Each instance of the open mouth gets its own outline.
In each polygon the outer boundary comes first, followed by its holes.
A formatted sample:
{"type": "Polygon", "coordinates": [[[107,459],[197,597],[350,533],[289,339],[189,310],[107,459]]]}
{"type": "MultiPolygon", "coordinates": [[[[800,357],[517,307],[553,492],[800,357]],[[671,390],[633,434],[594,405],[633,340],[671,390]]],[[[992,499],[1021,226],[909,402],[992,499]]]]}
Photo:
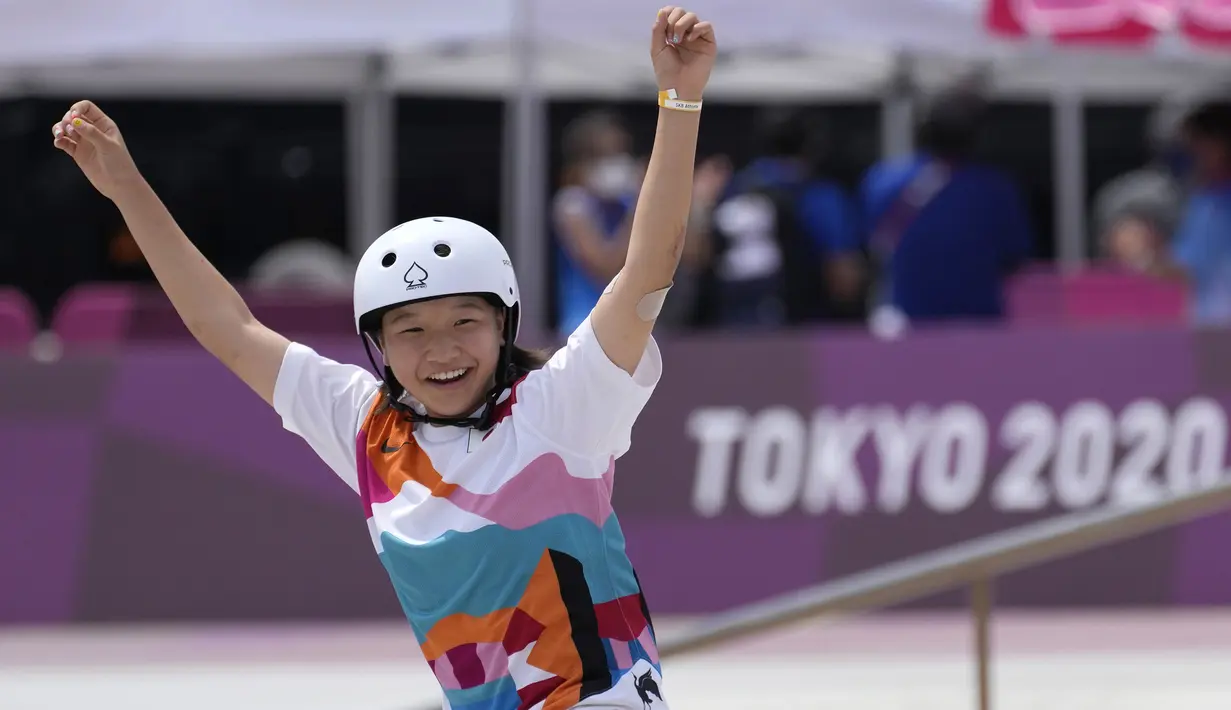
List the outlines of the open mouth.
{"type": "Polygon", "coordinates": [[[472,368],[461,368],[431,375],[426,378],[426,381],[434,385],[444,387],[452,386],[462,382],[469,374],[472,368]]]}

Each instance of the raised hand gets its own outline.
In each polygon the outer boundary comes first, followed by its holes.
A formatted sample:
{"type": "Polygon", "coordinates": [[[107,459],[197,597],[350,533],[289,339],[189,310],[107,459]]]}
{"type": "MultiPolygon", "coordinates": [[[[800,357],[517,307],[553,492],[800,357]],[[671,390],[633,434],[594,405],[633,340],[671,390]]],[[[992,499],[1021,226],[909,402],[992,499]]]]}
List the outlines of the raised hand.
{"type": "Polygon", "coordinates": [[[708,22],[701,22],[695,14],[675,6],[666,6],[659,10],[653,29],[651,40],[651,55],[659,91],[674,89],[682,101],[700,101],[715,61],[717,49],[713,26],[708,22]]]}
{"type": "Polygon", "coordinates": [[[127,186],[139,183],[142,178],[134,163],[115,122],[90,101],[81,101],[74,104],[52,128],[54,146],[71,156],[83,173],[100,193],[114,201],[119,193],[127,186]]]}

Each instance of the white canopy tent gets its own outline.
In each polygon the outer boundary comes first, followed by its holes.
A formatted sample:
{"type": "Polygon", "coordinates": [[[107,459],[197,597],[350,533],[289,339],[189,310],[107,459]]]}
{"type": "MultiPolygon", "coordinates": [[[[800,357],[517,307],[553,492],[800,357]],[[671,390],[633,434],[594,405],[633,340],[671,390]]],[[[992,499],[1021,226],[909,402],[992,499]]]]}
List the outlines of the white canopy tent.
{"type": "MultiPolygon", "coordinates": [[[[626,95],[643,90],[650,78],[646,56],[648,27],[660,0],[225,0],[179,0],[161,5],[144,0],[113,0],[102,4],[65,0],[50,5],[34,0],[0,0],[0,92],[26,88],[172,93],[192,92],[333,94],[350,89],[363,78],[363,57],[375,54],[389,56],[388,87],[398,90],[492,95],[515,91],[521,82],[515,59],[520,35],[534,39],[536,84],[548,95],[626,95]]],[[[942,79],[960,65],[977,62],[990,68],[997,93],[1046,97],[1061,85],[1094,97],[1150,96],[1219,74],[1228,57],[1199,52],[1178,41],[1162,41],[1153,52],[1068,51],[989,38],[983,26],[984,0],[696,0],[690,6],[715,22],[726,60],[716,73],[709,93],[716,97],[797,98],[877,94],[897,70],[896,56],[910,54],[912,71],[925,85],[942,79]]]]}
{"type": "MultiPolygon", "coordinates": [[[[156,95],[287,97],[338,97],[347,99],[351,165],[352,247],[358,250],[391,224],[392,97],[399,92],[500,96],[508,99],[507,224],[527,300],[541,304],[546,292],[544,97],[653,97],[647,33],[660,0],[241,0],[111,0],[106,3],[65,0],[49,5],[35,0],[0,0],[0,94],[51,93],[94,97],[156,95]]],[[[984,0],[696,0],[687,6],[715,22],[723,55],[707,93],[707,100],[738,99],[777,102],[863,97],[885,100],[886,152],[909,149],[910,100],[903,87],[927,88],[977,67],[995,95],[1053,99],[1056,110],[1057,229],[1065,261],[1081,261],[1084,238],[1082,99],[1153,99],[1183,87],[1208,85],[1226,76],[1227,57],[1193,50],[1173,37],[1164,37],[1151,52],[1057,50],[1042,43],[1013,43],[991,38],[983,27],[984,0]]]]}

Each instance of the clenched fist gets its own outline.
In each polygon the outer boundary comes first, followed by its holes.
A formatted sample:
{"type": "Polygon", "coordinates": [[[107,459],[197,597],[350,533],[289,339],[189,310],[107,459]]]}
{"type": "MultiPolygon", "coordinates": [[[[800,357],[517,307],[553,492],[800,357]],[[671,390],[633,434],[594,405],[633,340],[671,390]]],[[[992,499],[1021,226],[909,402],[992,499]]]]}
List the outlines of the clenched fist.
{"type": "Polygon", "coordinates": [[[100,193],[114,201],[125,188],[140,183],[142,179],[114,121],[90,101],[82,101],[73,105],[61,120],[52,127],[54,146],[71,156],[83,173],[100,193]]]}
{"type": "Polygon", "coordinates": [[[680,100],[691,101],[700,101],[715,62],[717,47],[712,23],[700,21],[696,14],[675,6],[666,6],[659,10],[652,32],[651,45],[651,54],[659,91],[675,89],[680,100]]]}

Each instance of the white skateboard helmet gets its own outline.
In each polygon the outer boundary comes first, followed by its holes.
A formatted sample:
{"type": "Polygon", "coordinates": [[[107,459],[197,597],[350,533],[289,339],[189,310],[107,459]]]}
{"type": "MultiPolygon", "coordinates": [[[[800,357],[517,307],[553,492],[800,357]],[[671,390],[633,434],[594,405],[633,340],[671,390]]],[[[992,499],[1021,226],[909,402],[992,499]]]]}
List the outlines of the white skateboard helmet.
{"type": "Polygon", "coordinates": [[[406,222],[386,232],[369,246],[358,264],[354,284],[354,312],[357,331],[361,334],[379,331],[380,318],[386,310],[409,303],[447,296],[469,294],[493,296],[508,309],[514,335],[518,331],[519,293],[514,271],[506,249],[491,232],[469,221],[445,217],[427,217],[406,222]]]}
{"type": "MultiPolygon", "coordinates": [[[[392,403],[424,422],[470,426],[489,425],[494,402],[511,383],[510,364],[513,345],[519,329],[520,303],[516,277],[506,249],[491,232],[469,221],[446,217],[427,217],[406,222],[386,232],[369,246],[358,264],[354,284],[354,313],[356,329],[367,347],[369,342],[377,343],[383,314],[389,310],[409,303],[456,295],[478,295],[503,306],[505,314],[505,344],[501,350],[495,386],[490,395],[487,410],[482,417],[444,419],[425,416],[399,404],[405,390],[387,365],[383,369],[392,403]]],[[[376,364],[369,348],[369,358],[376,364]]]]}

